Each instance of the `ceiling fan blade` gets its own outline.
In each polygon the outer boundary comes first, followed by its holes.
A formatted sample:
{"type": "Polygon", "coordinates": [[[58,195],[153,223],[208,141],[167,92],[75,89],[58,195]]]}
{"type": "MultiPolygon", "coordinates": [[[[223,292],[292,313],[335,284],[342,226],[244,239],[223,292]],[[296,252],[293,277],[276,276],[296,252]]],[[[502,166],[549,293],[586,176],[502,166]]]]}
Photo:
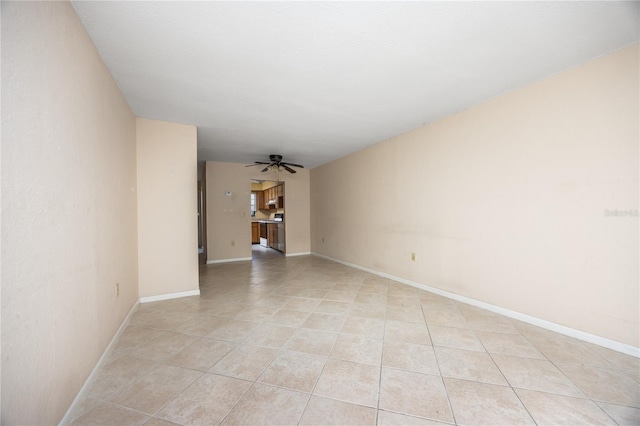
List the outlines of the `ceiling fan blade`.
{"type": "Polygon", "coordinates": [[[265,167],[262,171],[261,169],[261,172],[265,172],[271,167],[269,166],[265,167]]]}
{"type": "Polygon", "coordinates": [[[281,163],[281,164],[295,167],[304,168],[304,166],[297,164],[290,163],[286,162],[288,163],[281,163]]]}
{"type": "Polygon", "coordinates": [[[244,167],[249,167],[259,165],[271,164],[270,163],[264,162],[260,162],[256,161],[255,163],[254,161],[254,164],[247,165],[244,167]]]}
{"type": "Polygon", "coordinates": [[[281,166],[286,170],[291,173],[295,173],[297,172],[293,169],[289,167],[284,163],[281,163],[281,166]]]}

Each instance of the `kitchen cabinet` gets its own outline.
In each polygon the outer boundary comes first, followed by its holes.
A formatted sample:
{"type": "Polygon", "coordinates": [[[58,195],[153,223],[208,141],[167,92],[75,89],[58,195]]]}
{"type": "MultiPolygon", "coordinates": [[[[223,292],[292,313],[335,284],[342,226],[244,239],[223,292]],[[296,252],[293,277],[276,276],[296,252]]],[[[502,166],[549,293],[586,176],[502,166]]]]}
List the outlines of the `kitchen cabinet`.
{"type": "Polygon", "coordinates": [[[267,210],[277,208],[284,208],[284,192],[283,183],[278,185],[258,192],[259,195],[257,200],[257,204],[259,207],[259,209],[267,210]],[[276,203],[270,205],[268,204],[270,200],[275,200],[276,203]]]}
{"type": "Polygon", "coordinates": [[[268,246],[272,248],[277,249],[279,248],[278,243],[279,239],[278,238],[278,224],[274,223],[268,223],[267,226],[268,242],[268,246]]]}
{"type": "Polygon", "coordinates": [[[252,244],[259,244],[260,242],[260,238],[259,223],[257,222],[252,222],[251,225],[251,240],[252,244]]]}

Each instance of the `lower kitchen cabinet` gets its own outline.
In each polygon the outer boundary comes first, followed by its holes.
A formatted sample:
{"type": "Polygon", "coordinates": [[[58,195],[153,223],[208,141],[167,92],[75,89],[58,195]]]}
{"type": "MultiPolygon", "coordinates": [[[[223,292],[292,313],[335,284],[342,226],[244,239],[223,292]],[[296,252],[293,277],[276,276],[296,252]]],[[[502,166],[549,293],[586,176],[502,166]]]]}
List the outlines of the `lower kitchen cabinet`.
{"type": "Polygon", "coordinates": [[[268,246],[275,249],[278,249],[278,225],[274,223],[270,223],[267,225],[268,241],[268,246]]]}
{"type": "Polygon", "coordinates": [[[259,244],[260,242],[260,238],[259,225],[261,225],[257,222],[252,222],[251,225],[251,240],[252,244],[259,244]]]}

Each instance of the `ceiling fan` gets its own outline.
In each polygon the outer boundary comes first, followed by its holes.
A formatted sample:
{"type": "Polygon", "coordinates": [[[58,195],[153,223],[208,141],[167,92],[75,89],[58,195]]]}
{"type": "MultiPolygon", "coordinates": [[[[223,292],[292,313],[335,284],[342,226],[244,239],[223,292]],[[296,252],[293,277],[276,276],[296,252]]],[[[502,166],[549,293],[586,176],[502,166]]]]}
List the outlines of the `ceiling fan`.
{"type": "Polygon", "coordinates": [[[270,155],[270,162],[263,162],[257,161],[253,164],[248,165],[245,167],[249,167],[257,165],[268,165],[260,172],[265,172],[271,170],[278,171],[282,168],[286,170],[291,173],[296,173],[296,171],[289,166],[303,168],[305,167],[301,165],[285,162],[282,161],[282,155],[270,155]]]}

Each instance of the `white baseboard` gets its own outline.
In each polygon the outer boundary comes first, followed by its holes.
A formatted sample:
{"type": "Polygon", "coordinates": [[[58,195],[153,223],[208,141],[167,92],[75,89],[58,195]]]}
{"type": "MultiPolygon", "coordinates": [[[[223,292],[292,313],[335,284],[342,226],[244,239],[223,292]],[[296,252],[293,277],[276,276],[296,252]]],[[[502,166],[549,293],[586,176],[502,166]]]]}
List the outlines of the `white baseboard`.
{"type": "Polygon", "coordinates": [[[213,264],[224,263],[242,261],[251,261],[253,257],[244,257],[242,258],[235,258],[225,259],[211,260],[207,260],[206,264],[213,264]]]}
{"type": "Polygon", "coordinates": [[[78,393],[59,424],[62,425],[68,425],[74,419],[69,416],[73,415],[76,409],[85,399],[88,395],[90,389],[96,377],[104,365],[107,358],[111,353],[113,348],[128,325],[132,316],[139,306],[139,302],[137,300],[128,313],[115,334],[111,340],[78,393]]]}
{"type": "Polygon", "coordinates": [[[286,253],[285,256],[287,257],[291,257],[302,256],[311,255],[311,252],[299,252],[295,253],[286,253]]]}
{"type": "Polygon", "coordinates": [[[329,260],[367,272],[405,284],[474,306],[552,331],[581,340],[620,352],[640,358],[640,348],[568,327],[549,321],[480,301],[416,282],[375,270],[359,265],[337,259],[319,253],[311,252],[312,255],[329,260]]]}
{"type": "Polygon", "coordinates": [[[141,297],[139,301],[141,304],[146,303],[166,300],[185,297],[194,296],[200,296],[200,289],[196,290],[172,293],[160,295],[144,297],[141,297]]]}

